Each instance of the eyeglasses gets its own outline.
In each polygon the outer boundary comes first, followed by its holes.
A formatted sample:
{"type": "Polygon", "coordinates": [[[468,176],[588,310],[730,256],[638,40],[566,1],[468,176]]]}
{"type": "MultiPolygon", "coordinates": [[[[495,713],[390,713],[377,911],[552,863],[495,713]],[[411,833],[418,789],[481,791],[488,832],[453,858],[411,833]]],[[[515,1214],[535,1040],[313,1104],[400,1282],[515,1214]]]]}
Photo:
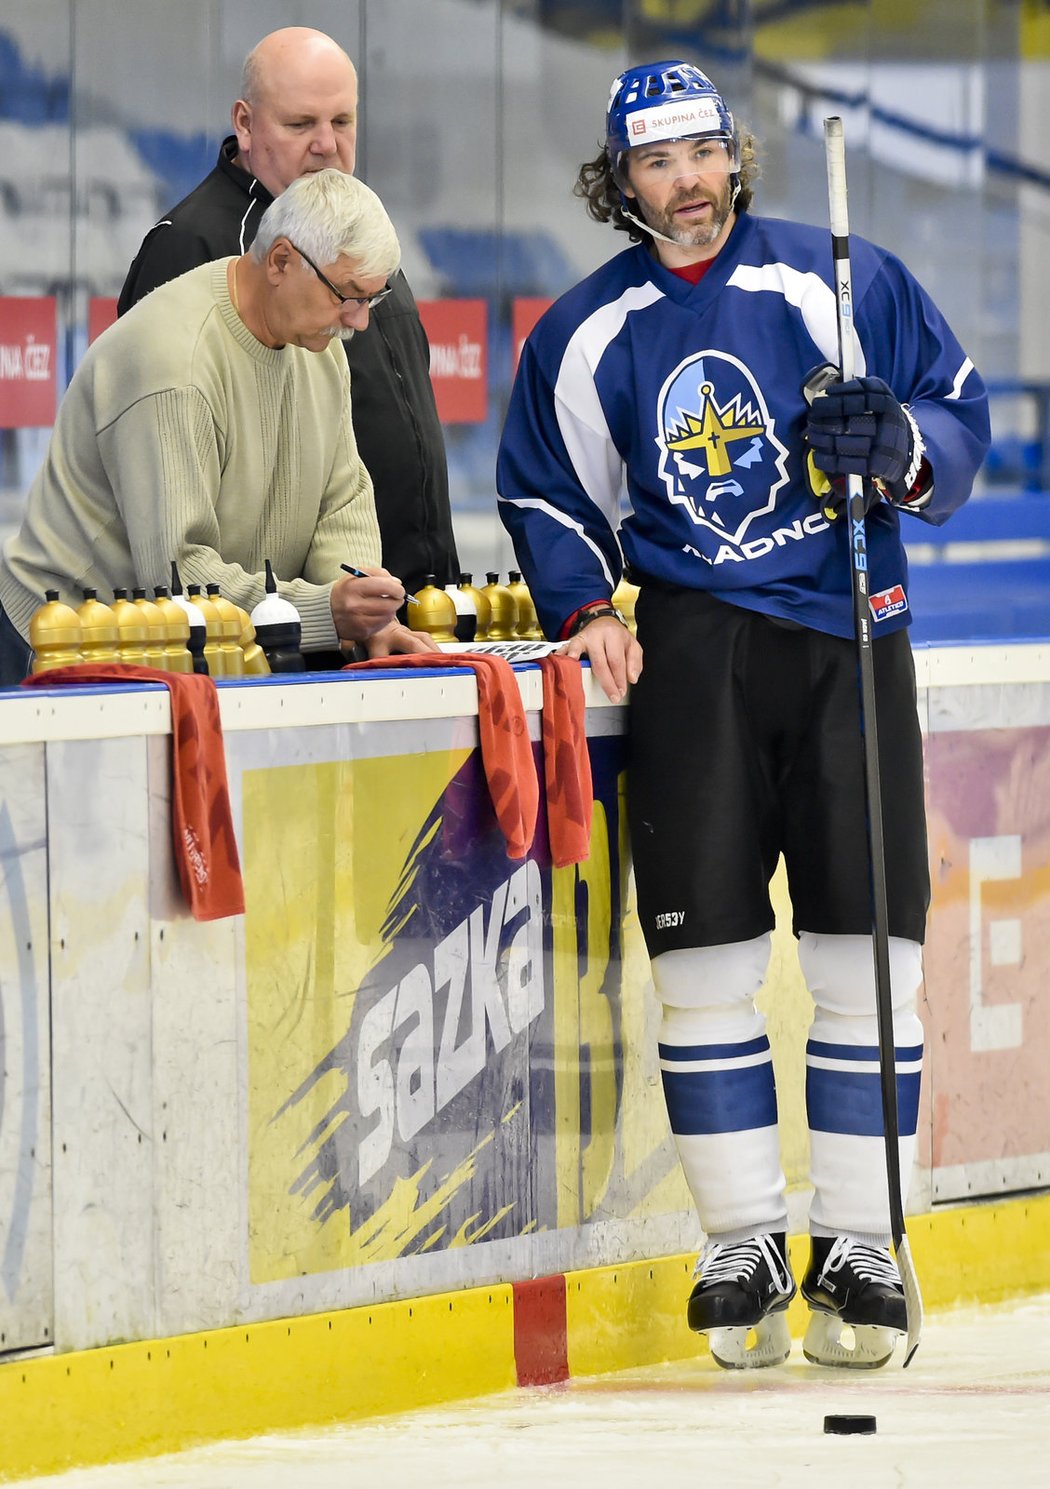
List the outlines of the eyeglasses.
{"type": "Polygon", "coordinates": [[[293,243],[291,245],[342,305],[349,304],[363,306],[370,310],[392,293],[393,286],[388,284],[385,288],[371,296],[358,296],[346,295],[339,290],[304,251],[293,243]]]}

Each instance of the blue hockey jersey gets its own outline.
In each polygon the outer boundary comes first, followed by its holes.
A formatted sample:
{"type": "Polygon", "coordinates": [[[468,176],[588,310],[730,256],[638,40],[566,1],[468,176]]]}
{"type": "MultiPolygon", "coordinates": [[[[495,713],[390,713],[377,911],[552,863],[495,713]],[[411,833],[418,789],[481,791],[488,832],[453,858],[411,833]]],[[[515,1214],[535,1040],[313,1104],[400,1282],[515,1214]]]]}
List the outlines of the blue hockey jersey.
{"type": "MultiPolygon", "coordinates": [[[[804,381],[817,364],[838,361],[837,306],[828,231],[743,214],[706,275],[694,286],[663,267],[645,245],[628,248],[568,292],[542,318],[524,345],[496,464],[499,508],[547,635],[557,637],[567,617],[582,605],[611,595],[626,561],[637,575],[709,591],[725,601],[839,636],[853,636],[848,521],[826,517],[806,476],[804,381]]],[[[857,373],[881,376],[919,424],[934,477],[933,500],[915,517],[939,525],[967,498],[990,439],[985,385],[936,306],[898,259],[856,236],[850,240],[857,373]]],[[[880,501],[866,518],[873,637],[908,624],[907,566],[897,509],[880,501]]]]}

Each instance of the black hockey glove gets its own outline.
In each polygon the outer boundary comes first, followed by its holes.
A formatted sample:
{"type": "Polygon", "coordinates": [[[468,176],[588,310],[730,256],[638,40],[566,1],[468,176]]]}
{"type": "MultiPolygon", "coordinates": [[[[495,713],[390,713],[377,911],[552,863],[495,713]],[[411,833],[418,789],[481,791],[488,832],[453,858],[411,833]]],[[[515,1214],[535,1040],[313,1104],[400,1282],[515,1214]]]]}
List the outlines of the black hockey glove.
{"type": "MultiPolygon", "coordinates": [[[[855,475],[865,479],[865,510],[882,494],[896,504],[915,499],[917,480],[922,467],[924,447],[917,425],[881,377],[860,377],[846,382],[832,381],[812,397],[806,429],[813,464],[831,478],[855,475]]],[[[841,504],[834,482],[832,505],[841,504]]]]}

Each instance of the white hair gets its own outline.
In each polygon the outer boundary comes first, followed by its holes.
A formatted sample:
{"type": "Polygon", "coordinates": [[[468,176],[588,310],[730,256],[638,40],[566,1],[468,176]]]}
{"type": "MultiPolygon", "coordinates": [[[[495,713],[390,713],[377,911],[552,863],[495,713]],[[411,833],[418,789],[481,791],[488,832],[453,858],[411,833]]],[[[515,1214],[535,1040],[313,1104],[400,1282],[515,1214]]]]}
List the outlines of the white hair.
{"type": "Polygon", "coordinates": [[[352,260],[360,277],[391,277],[400,266],[400,247],[396,232],[378,196],[360,180],[335,169],[326,169],[299,177],[265,210],[250,251],[253,259],[261,264],[276,240],[284,237],[321,266],[330,265],[343,255],[352,260]]]}

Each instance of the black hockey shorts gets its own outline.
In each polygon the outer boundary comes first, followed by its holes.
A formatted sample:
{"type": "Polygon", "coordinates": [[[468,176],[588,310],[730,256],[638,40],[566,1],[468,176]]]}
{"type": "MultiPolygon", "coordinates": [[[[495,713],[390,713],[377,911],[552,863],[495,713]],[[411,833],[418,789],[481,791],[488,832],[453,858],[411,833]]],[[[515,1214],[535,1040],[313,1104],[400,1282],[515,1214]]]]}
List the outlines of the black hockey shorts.
{"type": "MultiPolygon", "coordinates": [[[[635,612],[645,660],[640,681],[631,689],[627,801],[641,923],[650,957],[669,950],[748,941],[774,928],[768,885],[782,853],[785,858],[795,933],[872,934],[872,917],[856,644],[811,629],[790,629],[702,592],[643,583],[635,612]]],[[[873,642],[889,934],[922,943],[930,894],[926,836],[921,734],[917,717],[914,666],[906,630],[873,642]]]]}

